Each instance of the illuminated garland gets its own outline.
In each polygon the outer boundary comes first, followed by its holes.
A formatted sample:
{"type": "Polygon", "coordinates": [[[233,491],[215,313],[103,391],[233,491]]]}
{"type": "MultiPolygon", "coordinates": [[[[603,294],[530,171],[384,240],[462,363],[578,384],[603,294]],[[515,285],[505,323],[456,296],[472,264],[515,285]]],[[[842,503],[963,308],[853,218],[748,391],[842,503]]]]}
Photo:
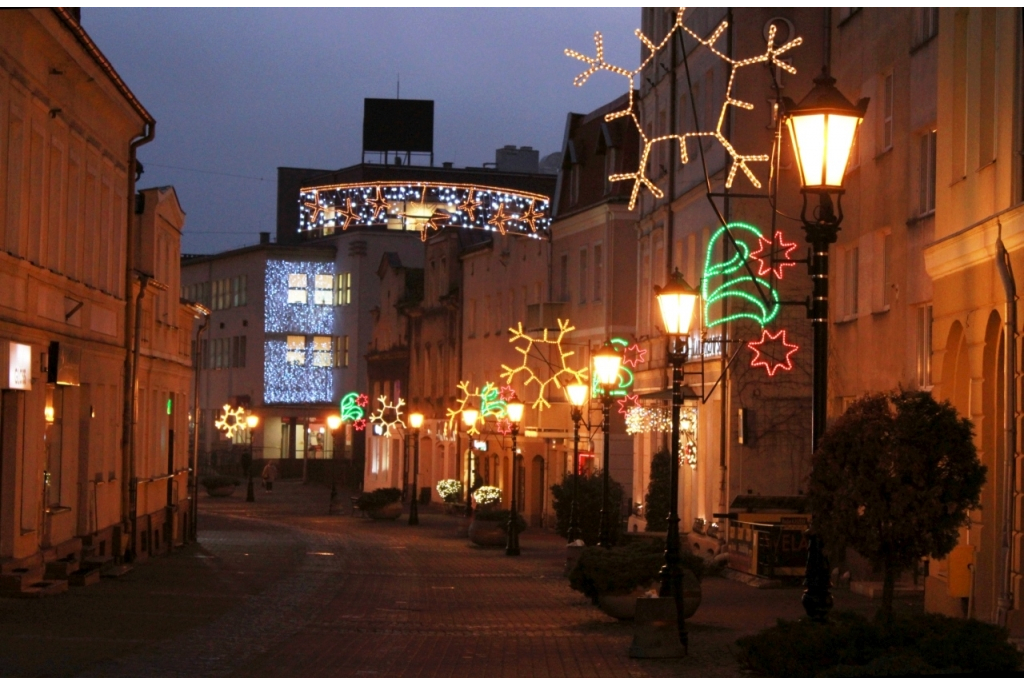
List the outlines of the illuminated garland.
{"type": "MultiPolygon", "coordinates": [[[[635,380],[635,376],[628,366],[635,368],[637,363],[643,362],[647,352],[634,343],[631,347],[628,340],[616,337],[609,341],[614,349],[623,354],[623,362],[619,367],[617,387],[608,394],[613,397],[627,397],[632,389],[635,380]],[[639,351],[629,359],[626,353],[634,347],[639,351]]],[[[605,394],[595,374],[591,384],[591,397],[600,397],[605,394]]]]}
{"type": "Polygon", "coordinates": [[[688,163],[687,139],[709,137],[718,141],[732,160],[725,184],[726,188],[731,188],[736,172],[742,171],[754,186],[760,188],[761,184],[748,166],[748,162],[764,162],[770,160],[767,154],[740,154],[723,133],[729,106],[750,110],[754,109],[754,104],[735,99],[732,90],[737,72],[742,67],[764,63],[772,64],[789,73],[797,73],[794,68],[778,57],[802,43],[802,38],[797,37],[778,48],[774,47],[776,28],[773,23],[769,30],[765,53],[738,61],[714,47],[727,28],[729,22],[723,21],[707,40],[684,24],[684,8],[679,8],[676,13],[675,22],[657,46],[638,29],[634,33],[650,54],[632,71],[607,63],[604,57],[603,38],[600,32],[595,33],[595,57],[590,57],[570,49],[565,50],[566,55],[586,63],[589,68],[574,79],[574,86],[583,86],[591,75],[599,71],[606,71],[624,77],[629,81],[628,104],[625,109],[605,115],[605,122],[626,116],[630,117],[640,137],[643,147],[636,172],[615,174],[608,177],[609,181],[633,180],[633,186],[629,206],[630,211],[634,208],[641,187],[647,187],[656,198],[662,198],[665,193],[645,174],[651,151],[655,144],[675,140],[679,142],[681,164],[688,163]],[[667,134],[658,136],[649,135],[641,124],[635,102],[636,78],[656,57],[657,53],[673,40],[677,32],[684,32],[730,66],[731,70],[724,100],[714,130],[667,134]]]}
{"type": "Polygon", "coordinates": [[[731,222],[715,232],[708,244],[703,277],[701,283],[702,297],[704,304],[705,326],[709,328],[718,325],[743,318],[754,320],[763,328],[777,316],[780,310],[780,299],[777,290],[767,281],[759,277],[751,277],[746,271],[745,266],[752,253],[742,234],[747,233],[760,241],[763,237],[762,232],[754,226],[743,222],[731,222]],[[753,310],[745,309],[715,319],[711,313],[711,306],[725,298],[735,298],[751,305],[753,310]],[[731,232],[737,248],[725,262],[715,262],[715,252],[721,253],[719,243],[727,231],[731,232]],[[758,284],[769,298],[767,304],[761,297],[757,290],[758,284]],[[722,277],[722,283],[712,289],[711,282],[718,277],[722,277]],[[736,276],[730,275],[742,271],[744,275],[736,276]]]}
{"type": "Polygon", "coordinates": [[[490,486],[484,485],[473,492],[473,500],[479,505],[485,505],[496,504],[501,501],[501,489],[495,486],[490,486]]]}
{"type": "Polygon", "coordinates": [[[383,437],[391,437],[391,431],[400,425],[403,429],[407,426],[402,419],[401,407],[405,405],[404,398],[398,398],[397,403],[392,404],[385,395],[381,395],[378,399],[379,406],[374,412],[369,415],[368,420],[372,424],[381,426],[383,431],[383,437]],[[393,412],[393,418],[390,417],[393,412]]]}
{"type": "MultiPolygon", "coordinates": [[[[664,433],[671,433],[672,425],[670,408],[637,406],[629,409],[626,415],[626,432],[631,435],[657,432],[664,433]]],[[[680,410],[680,465],[687,464],[692,468],[696,468],[697,460],[697,408],[684,406],[680,410]]]]}
{"type": "Polygon", "coordinates": [[[268,260],[266,266],[264,315],[265,323],[264,330],[268,333],[293,333],[331,335],[333,331],[335,318],[335,306],[314,305],[316,275],[332,275],[332,297],[334,288],[333,277],[335,271],[334,262],[323,262],[268,260]],[[289,279],[290,274],[300,274],[307,276],[306,303],[288,303],[289,279]]]}
{"type": "Polygon", "coordinates": [[[219,430],[224,432],[227,439],[232,439],[235,435],[245,424],[246,409],[240,406],[233,408],[229,403],[222,406],[222,413],[215,421],[215,427],[219,430]]]}
{"type": "Polygon", "coordinates": [[[457,385],[460,395],[455,408],[447,408],[446,413],[447,418],[445,426],[445,432],[453,435],[457,433],[463,410],[467,408],[470,398],[479,397],[479,410],[477,418],[473,425],[467,427],[467,435],[479,435],[477,424],[483,425],[488,417],[499,419],[506,415],[506,402],[500,398],[500,391],[494,383],[488,382],[482,388],[478,388],[473,392],[469,392],[469,382],[464,380],[457,385]]]}
{"type": "Polygon", "coordinates": [[[546,196],[495,187],[421,182],[398,182],[382,184],[341,184],[304,188],[300,189],[300,231],[322,230],[326,233],[347,230],[355,226],[385,225],[389,228],[419,231],[422,239],[426,239],[431,230],[436,231],[446,226],[492,231],[503,235],[509,232],[533,236],[550,228],[550,201],[546,196]]]}
{"type": "Polygon", "coordinates": [[[792,371],[793,366],[792,357],[799,349],[798,345],[789,343],[786,338],[786,330],[783,329],[773,334],[766,329],[762,333],[760,341],[747,343],[748,348],[756,353],[751,362],[751,367],[763,366],[769,375],[773,377],[778,370],[792,371]],[[778,356],[765,352],[765,346],[769,340],[781,342],[784,358],[780,362],[778,356]]]}
{"type": "MultiPolygon", "coordinates": [[[[264,345],[264,403],[276,404],[332,403],[334,398],[334,374],[332,368],[315,366],[311,364],[292,364],[287,361],[288,350],[286,340],[265,340],[264,345]]],[[[311,359],[314,352],[313,343],[309,341],[304,348],[307,359],[311,359]]]]}
{"type": "Polygon", "coordinates": [[[438,493],[444,501],[455,501],[460,498],[462,491],[462,482],[452,479],[444,479],[437,482],[436,489],[438,493]]]}
{"type": "Polygon", "coordinates": [[[521,340],[526,342],[524,347],[514,347],[523,357],[522,363],[515,368],[502,364],[504,371],[500,376],[511,386],[517,374],[525,374],[524,391],[532,384],[538,385],[537,397],[530,405],[539,412],[551,405],[545,397],[545,391],[550,383],[554,383],[555,387],[561,389],[563,379],[567,382],[583,383],[586,379],[587,369],[573,369],[566,363],[576,352],[563,350],[562,342],[566,334],[576,329],[567,320],[557,319],[559,329],[557,337],[549,338],[549,331],[545,328],[540,338],[535,338],[524,332],[522,322],[517,322],[517,328],[510,328],[511,337],[509,342],[513,344],[521,340]],[[529,365],[532,354],[547,366],[549,376],[542,379],[529,365]],[[553,346],[552,352],[547,356],[538,348],[542,345],[553,346]]]}

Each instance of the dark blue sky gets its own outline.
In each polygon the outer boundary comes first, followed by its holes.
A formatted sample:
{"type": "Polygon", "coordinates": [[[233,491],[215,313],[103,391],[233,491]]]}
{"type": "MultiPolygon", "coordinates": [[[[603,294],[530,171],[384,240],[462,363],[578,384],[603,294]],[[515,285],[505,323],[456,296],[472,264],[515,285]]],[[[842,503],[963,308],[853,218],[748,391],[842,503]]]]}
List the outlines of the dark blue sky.
{"type": "Polygon", "coordinates": [[[364,97],[395,97],[397,74],[401,75],[401,97],[435,100],[435,163],[452,160],[456,166],[476,166],[494,160],[494,150],[506,144],[534,146],[544,155],[560,149],[567,111],[587,112],[626,92],[627,80],[602,72],[580,89],[571,82],[585,65],[562,54],[567,46],[592,55],[594,30],[603,31],[607,61],[632,69],[639,60],[639,43],[632,33],[639,24],[640,9],[380,9],[243,10],[83,9],[83,25],[157,121],[156,140],[139,151],[146,171],[139,186],[174,185],[187,216],[183,252],[212,252],[256,243],[258,231],[275,231],[276,167],[289,166],[335,169],[359,162],[361,147],[362,105],[364,97]]]}

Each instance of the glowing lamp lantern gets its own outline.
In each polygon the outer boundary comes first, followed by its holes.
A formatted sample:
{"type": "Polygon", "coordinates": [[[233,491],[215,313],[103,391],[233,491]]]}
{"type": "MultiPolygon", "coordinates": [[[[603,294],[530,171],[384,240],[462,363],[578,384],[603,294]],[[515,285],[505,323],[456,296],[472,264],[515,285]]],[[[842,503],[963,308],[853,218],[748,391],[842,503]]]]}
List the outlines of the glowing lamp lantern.
{"type": "Polygon", "coordinates": [[[814,81],[815,85],[807,96],[797,105],[791,99],[785,98],[785,114],[801,177],[801,187],[804,192],[841,192],[855,139],[870,99],[864,97],[855,105],[849,102],[835,86],[835,81],[824,68],[822,72],[814,81]]]}
{"type": "Polygon", "coordinates": [[[599,351],[593,355],[594,370],[598,381],[604,388],[615,388],[618,384],[618,376],[622,361],[622,354],[607,340],[599,351]]]}
{"type": "Polygon", "coordinates": [[[328,416],[327,421],[328,428],[332,431],[335,431],[342,426],[342,418],[337,415],[328,416]]]}
{"type": "Polygon", "coordinates": [[[512,399],[506,406],[508,417],[512,424],[517,425],[521,422],[526,405],[517,399],[512,399]]]}
{"type": "Polygon", "coordinates": [[[679,270],[675,269],[670,278],[669,284],[662,288],[655,288],[656,295],[666,333],[673,336],[688,336],[693,322],[693,317],[699,297],[699,292],[688,284],[679,270]]]}
{"type": "Polygon", "coordinates": [[[466,408],[462,410],[462,415],[463,421],[468,428],[474,426],[479,416],[478,410],[471,408],[466,408]]]}
{"type": "Polygon", "coordinates": [[[409,415],[409,421],[411,428],[418,430],[422,427],[424,420],[424,416],[422,413],[414,412],[409,415]]]}
{"type": "Polygon", "coordinates": [[[578,383],[572,383],[566,386],[566,390],[570,404],[574,407],[579,408],[583,407],[587,400],[588,387],[586,384],[578,383]]]}
{"type": "Polygon", "coordinates": [[[259,417],[254,414],[249,414],[245,420],[247,426],[250,430],[254,429],[258,426],[259,422],[259,417]]]}

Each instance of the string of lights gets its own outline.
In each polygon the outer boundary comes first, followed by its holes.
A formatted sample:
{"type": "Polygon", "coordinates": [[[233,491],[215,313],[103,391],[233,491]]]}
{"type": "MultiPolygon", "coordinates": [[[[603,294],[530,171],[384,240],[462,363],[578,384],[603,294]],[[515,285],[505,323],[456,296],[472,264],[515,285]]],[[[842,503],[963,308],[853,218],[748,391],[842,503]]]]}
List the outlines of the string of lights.
{"type": "Polygon", "coordinates": [[[519,341],[523,341],[523,346],[515,346],[516,351],[522,355],[522,362],[517,368],[502,364],[504,372],[500,375],[510,386],[518,375],[525,375],[523,384],[524,392],[532,384],[537,385],[537,396],[530,405],[539,412],[551,405],[544,395],[548,386],[553,383],[559,389],[563,387],[563,382],[585,383],[588,370],[585,368],[575,369],[568,366],[568,361],[576,352],[563,349],[563,338],[575,329],[568,320],[557,319],[559,331],[555,337],[549,337],[549,330],[545,328],[541,337],[534,337],[524,331],[522,322],[518,322],[516,328],[510,328],[511,337],[509,342],[514,345],[519,341]],[[548,374],[546,378],[541,378],[530,365],[531,357],[537,357],[547,366],[548,374]],[[542,345],[552,346],[550,354],[545,354],[538,348],[542,345]]]}
{"type": "MultiPolygon", "coordinates": [[[[329,403],[333,401],[334,393],[333,370],[329,367],[322,367],[311,364],[295,364],[287,362],[288,344],[284,340],[266,340],[264,344],[264,402],[270,404],[329,403]]],[[[313,343],[305,344],[306,358],[312,358],[314,352],[313,343]]]]}

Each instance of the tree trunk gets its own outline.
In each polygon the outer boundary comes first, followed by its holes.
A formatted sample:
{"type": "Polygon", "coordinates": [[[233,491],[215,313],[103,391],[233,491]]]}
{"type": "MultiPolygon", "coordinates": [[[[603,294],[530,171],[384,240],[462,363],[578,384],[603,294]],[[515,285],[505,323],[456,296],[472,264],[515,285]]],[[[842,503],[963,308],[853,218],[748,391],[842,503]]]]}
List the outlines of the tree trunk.
{"type": "Polygon", "coordinates": [[[884,563],[884,577],[883,584],[882,603],[878,613],[879,618],[883,620],[887,626],[891,624],[894,593],[894,589],[897,572],[889,563],[884,563]]]}

